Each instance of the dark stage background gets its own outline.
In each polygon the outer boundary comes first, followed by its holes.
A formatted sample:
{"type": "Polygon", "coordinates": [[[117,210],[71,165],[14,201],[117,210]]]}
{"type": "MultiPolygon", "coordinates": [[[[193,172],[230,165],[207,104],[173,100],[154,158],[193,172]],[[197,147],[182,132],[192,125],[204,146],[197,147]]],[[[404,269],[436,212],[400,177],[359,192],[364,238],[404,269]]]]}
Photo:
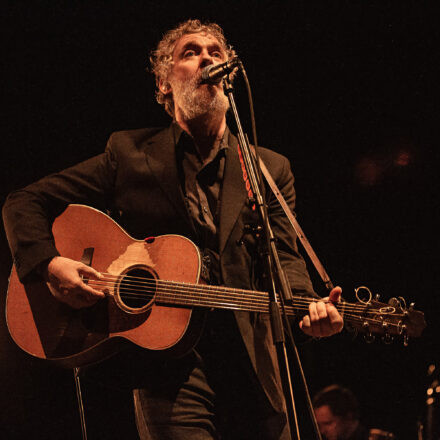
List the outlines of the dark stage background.
{"type": "MultiPolygon", "coordinates": [[[[147,55],[168,28],[190,17],[217,21],[242,58],[253,88],[260,143],[290,157],[296,178],[298,218],[334,282],[343,286],[346,300],[354,300],[353,288],[365,284],[384,298],[402,295],[426,313],[428,327],[421,339],[413,340],[407,348],[400,344],[367,343],[346,333],[300,346],[312,394],[325,385],[336,382],[346,385],[358,395],[365,424],[393,430],[400,439],[416,439],[416,421],[424,415],[428,364],[439,362],[438,232],[437,171],[439,74],[439,13],[429,2],[373,2],[189,1],[185,2],[113,1],[2,2],[1,17],[3,88],[1,200],[12,190],[101,152],[111,131],[168,124],[168,117],[154,101],[154,79],[144,71],[147,55]]],[[[0,319],[0,438],[79,439],[80,433],[71,372],[47,365],[20,352],[8,335],[5,319],[0,319]]],[[[117,426],[99,422],[98,410],[108,399],[92,387],[85,392],[88,405],[96,410],[88,415],[94,438],[134,438],[134,431],[127,430],[125,414],[114,420],[117,426]]],[[[4,304],[11,261],[3,231],[1,235],[1,299],[4,304]]],[[[247,107],[243,84],[237,81],[237,95],[243,120],[247,122],[247,107]]],[[[315,288],[324,293],[319,280],[315,288]]]]}

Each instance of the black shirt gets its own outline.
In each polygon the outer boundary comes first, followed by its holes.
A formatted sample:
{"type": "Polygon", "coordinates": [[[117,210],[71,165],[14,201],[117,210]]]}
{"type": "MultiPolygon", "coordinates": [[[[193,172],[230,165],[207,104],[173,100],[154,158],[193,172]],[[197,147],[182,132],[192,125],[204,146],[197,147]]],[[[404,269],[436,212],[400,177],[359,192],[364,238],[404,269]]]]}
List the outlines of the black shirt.
{"type": "Polygon", "coordinates": [[[218,231],[221,202],[221,193],[225,164],[225,160],[228,149],[229,131],[227,127],[218,147],[214,146],[217,151],[213,157],[204,162],[198,151],[193,139],[175,123],[177,165],[179,172],[182,190],[184,195],[187,209],[198,238],[197,243],[203,255],[202,277],[211,284],[220,284],[218,231]]]}

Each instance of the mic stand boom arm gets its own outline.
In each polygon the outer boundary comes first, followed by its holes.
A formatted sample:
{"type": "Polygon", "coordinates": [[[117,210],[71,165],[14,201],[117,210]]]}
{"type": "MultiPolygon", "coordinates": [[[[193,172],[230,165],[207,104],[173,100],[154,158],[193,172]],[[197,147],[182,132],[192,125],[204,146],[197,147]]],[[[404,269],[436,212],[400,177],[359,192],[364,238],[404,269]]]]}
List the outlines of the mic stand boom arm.
{"type": "Polygon", "coordinates": [[[253,202],[259,214],[263,229],[263,236],[267,269],[269,280],[269,307],[274,344],[276,348],[278,362],[287,409],[287,417],[292,433],[296,431],[296,439],[300,439],[297,415],[286,348],[280,306],[281,300],[281,306],[292,298],[290,288],[280,262],[275,243],[275,239],[270,225],[266,206],[261,188],[261,171],[250,149],[249,143],[243,131],[236,106],[231,82],[224,78],[224,90],[227,95],[236,123],[238,132],[238,140],[253,196],[253,202]],[[277,296],[277,287],[281,294],[277,296]]]}

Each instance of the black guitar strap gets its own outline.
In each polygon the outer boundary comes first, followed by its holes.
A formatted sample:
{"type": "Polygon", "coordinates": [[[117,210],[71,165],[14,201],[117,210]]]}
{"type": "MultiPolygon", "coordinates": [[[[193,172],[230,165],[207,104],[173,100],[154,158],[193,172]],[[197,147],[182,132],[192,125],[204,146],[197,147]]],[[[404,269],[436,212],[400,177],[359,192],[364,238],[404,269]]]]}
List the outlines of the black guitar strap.
{"type": "Polygon", "coordinates": [[[267,168],[261,158],[259,158],[260,168],[265,178],[282,208],[298,238],[302,244],[310,259],[325,285],[329,291],[334,287],[325,269],[311,246],[302,229],[289,207],[267,168]]]}

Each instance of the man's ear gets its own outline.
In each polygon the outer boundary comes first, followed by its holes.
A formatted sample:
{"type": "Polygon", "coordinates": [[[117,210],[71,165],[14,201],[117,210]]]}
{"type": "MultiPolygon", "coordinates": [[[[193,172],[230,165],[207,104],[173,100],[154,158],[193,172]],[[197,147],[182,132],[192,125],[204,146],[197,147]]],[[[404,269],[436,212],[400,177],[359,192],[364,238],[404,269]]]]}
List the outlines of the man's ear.
{"type": "Polygon", "coordinates": [[[165,95],[166,95],[172,92],[172,90],[171,86],[166,80],[162,79],[160,79],[159,82],[159,88],[161,92],[165,95]]]}

